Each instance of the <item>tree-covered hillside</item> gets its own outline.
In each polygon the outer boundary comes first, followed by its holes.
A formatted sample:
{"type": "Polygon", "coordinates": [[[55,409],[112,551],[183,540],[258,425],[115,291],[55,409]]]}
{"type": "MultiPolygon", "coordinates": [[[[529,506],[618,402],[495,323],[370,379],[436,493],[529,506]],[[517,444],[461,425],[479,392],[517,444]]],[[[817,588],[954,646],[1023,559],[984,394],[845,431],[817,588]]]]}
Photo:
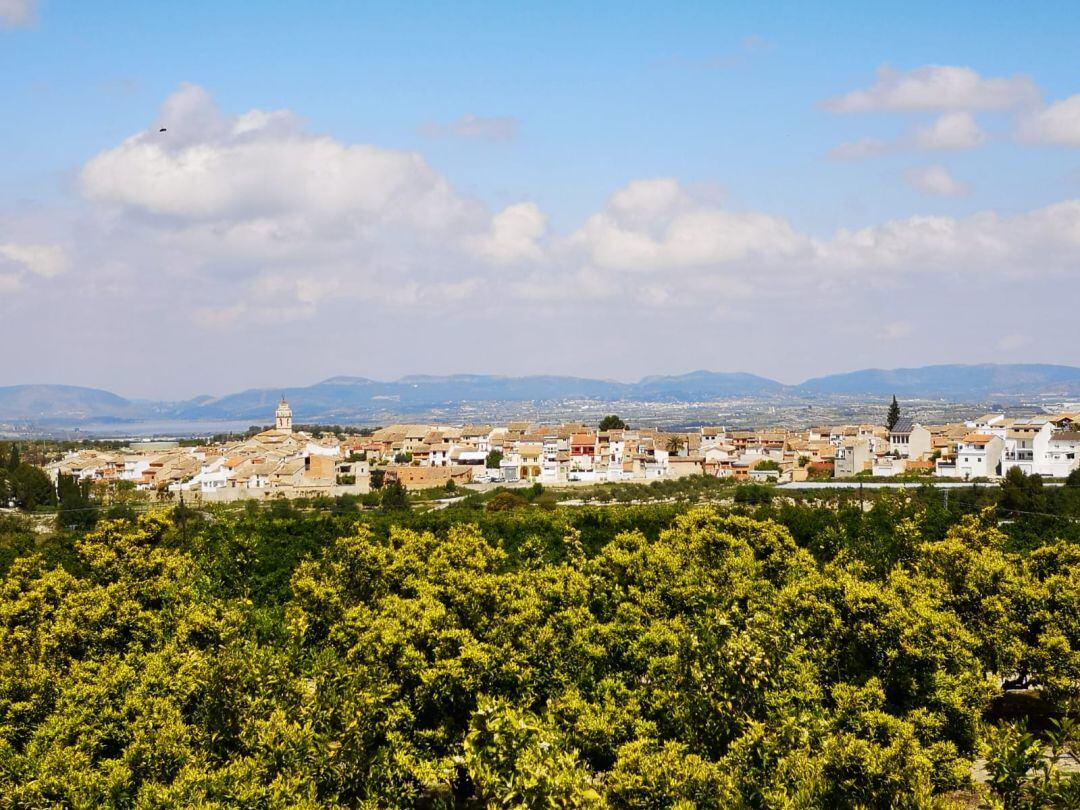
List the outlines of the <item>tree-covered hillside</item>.
{"type": "Polygon", "coordinates": [[[975,501],[945,505],[916,495],[882,497],[868,513],[847,504],[724,508],[665,505],[546,509],[525,503],[500,512],[462,507],[424,514],[236,510],[173,509],[100,524],[91,532],[41,535],[20,518],[4,517],[0,625],[0,807],[419,807],[804,808],[976,806],[981,801],[1012,807],[1077,807],[1080,793],[1043,754],[1046,743],[1068,751],[1068,706],[1080,687],[1080,547],[1037,522],[1026,490],[1014,494],[1012,523],[975,501]],[[1003,683],[1040,697],[1039,735],[1001,721],[1003,683]],[[971,763],[985,756],[989,787],[972,786],[971,763]]]}

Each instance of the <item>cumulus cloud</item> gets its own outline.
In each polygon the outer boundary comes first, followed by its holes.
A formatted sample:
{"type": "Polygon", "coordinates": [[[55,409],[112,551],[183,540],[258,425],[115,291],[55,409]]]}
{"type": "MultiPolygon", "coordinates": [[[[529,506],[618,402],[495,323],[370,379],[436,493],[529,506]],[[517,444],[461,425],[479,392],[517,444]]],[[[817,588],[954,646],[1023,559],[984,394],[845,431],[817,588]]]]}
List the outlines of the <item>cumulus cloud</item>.
{"type": "Polygon", "coordinates": [[[508,116],[485,117],[472,114],[466,114],[451,122],[445,123],[429,122],[421,128],[422,133],[430,138],[453,137],[475,140],[502,141],[511,140],[516,136],[519,124],[516,118],[508,116]]]}
{"type": "Polygon", "coordinates": [[[290,113],[255,111],[232,117],[222,115],[202,88],[187,85],[167,100],[158,121],[169,130],[161,134],[155,126],[94,157],[82,170],[80,180],[83,193],[89,199],[190,222],[240,223],[273,220],[292,232],[307,227],[313,232],[403,225],[424,230],[461,227],[470,207],[419,154],[362,145],[346,145],[327,137],[304,133],[290,113]]]}
{"type": "MultiPolygon", "coordinates": [[[[804,295],[808,288],[850,283],[861,285],[880,280],[901,284],[903,279],[942,273],[1003,278],[1055,277],[1069,273],[1080,258],[1080,201],[1072,200],[1008,218],[993,212],[982,212],[965,218],[914,216],[856,230],[840,229],[825,238],[797,231],[785,219],[764,213],[728,211],[693,199],[673,181],[642,181],[616,193],[602,211],[589,217],[580,229],[559,243],[559,249],[574,255],[573,267],[608,273],[650,275],[674,286],[685,299],[698,300],[725,294],[735,285],[743,285],[743,295],[767,289],[771,295],[804,295]],[[637,205],[650,209],[656,219],[633,219],[637,205]],[[636,201],[626,212],[617,204],[628,198],[636,201]],[[670,201],[667,209],[656,204],[657,197],[670,201]],[[644,193],[653,188],[655,196],[644,193]]],[[[956,181],[951,179],[936,192],[955,189],[956,181]]]]}
{"type": "Polygon", "coordinates": [[[1039,95],[1037,87],[1030,77],[1021,75],[1005,78],[984,78],[971,68],[958,66],[927,65],[907,72],[898,71],[886,65],[878,69],[876,82],[867,89],[857,90],[826,100],[823,106],[832,111],[842,113],[880,111],[949,110],[1008,110],[1036,103],[1039,95]]]}
{"type": "Polygon", "coordinates": [[[907,182],[922,193],[934,196],[961,196],[966,194],[971,190],[967,183],[956,180],[944,166],[936,164],[929,166],[911,168],[905,175],[907,182]]]}
{"type": "Polygon", "coordinates": [[[767,259],[794,255],[806,249],[808,242],[782,219],[758,212],[736,212],[697,203],[672,179],[655,179],[634,182],[612,194],[603,210],[591,216],[566,242],[569,247],[584,250],[593,267],[644,272],[667,269],[695,268],[753,258],[767,259]]]}
{"type": "MultiPolygon", "coordinates": [[[[613,191],[601,207],[560,233],[549,233],[545,210],[526,200],[494,212],[458,192],[418,154],[345,142],[311,132],[288,110],[223,114],[202,89],[186,85],[166,101],[155,125],[91,159],[80,174],[86,219],[57,235],[56,243],[79,245],[69,281],[91,294],[193,322],[204,330],[255,330],[320,317],[316,323],[341,325],[359,312],[393,323],[404,311],[513,318],[519,307],[544,307],[554,324],[571,324],[581,308],[604,302],[662,314],[688,310],[714,320],[721,313],[770,310],[780,300],[791,306],[857,299],[865,289],[915,289],[922,279],[977,278],[984,284],[1016,278],[1061,277],[1080,264],[1080,201],[1070,201],[1009,218],[988,211],[964,218],[918,216],[827,234],[805,232],[774,212],[742,209],[671,178],[637,179],[613,191]]],[[[43,250],[45,225],[10,221],[1,232],[33,234],[33,252],[20,240],[17,258],[5,242],[0,272],[0,290],[65,269],[64,254],[43,250]]],[[[955,193],[961,184],[943,169],[944,177],[911,175],[931,193],[955,193]]],[[[902,326],[871,324],[869,334],[901,338],[902,326]]]]}
{"type": "Polygon", "coordinates": [[[947,273],[997,279],[1022,279],[1059,277],[1070,272],[1070,267],[1080,259],[1080,200],[1069,200],[1009,218],[993,212],[981,212],[965,218],[915,216],[857,230],[841,229],[828,239],[817,243],[818,266],[840,272],[902,273],[907,276],[947,273]]]}
{"type": "Polygon", "coordinates": [[[933,150],[961,150],[973,148],[986,142],[987,136],[968,111],[955,111],[943,114],[928,126],[919,128],[916,133],[915,142],[919,148],[933,150]]]}
{"type": "Polygon", "coordinates": [[[526,202],[509,206],[493,218],[489,232],[473,238],[469,244],[477,255],[484,257],[497,264],[510,264],[521,261],[534,261],[541,258],[542,252],[538,240],[544,235],[546,218],[535,203],[526,202]]]}
{"type": "Polygon", "coordinates": [[[128,266],[156,273],[159,286],[168,282],[192,291],[191,317],[207,329],[300,321],[340,301],[369,301],[385,307],[425,307],[468,296],[485,273],[497,274],[499,266],[542,258],[545,216],[533,202],[521,202],[494,214],[478,201],[460,194],[418,153],[344,142],[309,131],[291,110],[257,110],[236,114],[222,112],[203,88],[185,84],[166,99],[151,126],[89,160],[79,174],[79,189],[128,266]]]}
{"type": "Polygon", "coordinates": [[[46,278],[52,278],[65,272],[70,264],[69,258],[65,249],[59,246],[39,244],[0,243],[0,267],[6,262],[15,265],[28,272],[46,278]]]}
{"type": "Polygon", "coordinates": [[[36,12],[39,0],[0,0],[0,27],[13,27],[31,24],[36,18],[36,12]]]}
{"type": "Polygon", "coordinates": [[[1030,142],[1071,146],[1080,146],[1080,95],[1075,95],[1031,113],[1021,119],[1019,127],[1019,135],[1022,140],[1030,142]]]}
{"type": "Polygon", "coordinates": [[[914,132],[892,141],[888,141],[877,138],[864,138],[857,141],[840,144],[829,152],[829,158],[836,160],[853,160],[882,155],[910,151],[965,150],[980,146],[988,140],[988,135],[968,111],[950,111],[942,114],[927,125],[916,128],[914,132]]]}

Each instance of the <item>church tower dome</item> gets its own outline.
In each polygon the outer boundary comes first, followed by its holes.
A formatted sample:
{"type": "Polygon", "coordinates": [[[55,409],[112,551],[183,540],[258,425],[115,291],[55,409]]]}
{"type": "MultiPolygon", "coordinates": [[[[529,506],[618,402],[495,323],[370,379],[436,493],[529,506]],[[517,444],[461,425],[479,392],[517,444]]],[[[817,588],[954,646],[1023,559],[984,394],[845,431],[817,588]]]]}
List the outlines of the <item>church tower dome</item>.
{"type": "Polygon", "coordinates": [[[275,412],[276,430],[292,433],[292,422],[293,416],[291,408],[283,396],[275,412]]]}

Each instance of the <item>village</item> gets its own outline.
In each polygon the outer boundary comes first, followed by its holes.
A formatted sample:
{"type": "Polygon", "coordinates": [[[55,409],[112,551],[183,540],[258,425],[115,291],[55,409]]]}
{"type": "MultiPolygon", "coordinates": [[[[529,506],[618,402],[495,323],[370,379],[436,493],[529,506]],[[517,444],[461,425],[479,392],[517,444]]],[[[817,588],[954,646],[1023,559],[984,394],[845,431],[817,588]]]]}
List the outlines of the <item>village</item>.
{"type": "Polygon", "coordinates": [[[582,486],[611,482],[645,482],[699,475],[763,482],[788,482],[853,478],[934,477],[964,481],[999,479],[1013,468],[1050,478],[1064,478],[1079,467],[1080,413],[1072,411],[1016,418],[993,412],[958,424],[923,425],[898,417],[892,427],[869,424],[812,427],[801,431],[779,429],[735,430],[707,426],[686,433],[615,425],[599,429],[574,422],[549,427],[521,421],[498,425],[393,424],[358,436],[313,435],[293,428],[292,408],[282,399],[275,413],[274,427],[238,441],[182,447],[178,441],[142,441],[116,451],[85,447],[46,466],[53,481],[65,474],[81,481],[127,481],[138,490],[211,502],[276,497],[364,494],[394,479],[410,490],[459,486],[531,485],[582,486]]]}

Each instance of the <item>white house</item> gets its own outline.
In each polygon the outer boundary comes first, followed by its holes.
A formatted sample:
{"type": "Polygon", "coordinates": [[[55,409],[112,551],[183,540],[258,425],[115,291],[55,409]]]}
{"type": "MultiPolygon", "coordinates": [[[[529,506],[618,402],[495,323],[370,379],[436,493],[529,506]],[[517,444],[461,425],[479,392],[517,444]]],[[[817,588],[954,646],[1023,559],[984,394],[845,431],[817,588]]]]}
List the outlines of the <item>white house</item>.
{"type": "Polygon", "coordinates": [[[872,467],[872,475],[876,477],[890,477],[902,474],[906,471],[906,459],[902,458],[896,458],[890,455],[874,456],[872,467]]]}
{"type": "Polygon", "coordinates": [[[1005,450],[1002,462],[1002,476],[1014,467],[1021,469],[1024,473],[1046,475],[1050,473],[1046,470],[1047,457],[1053,426],[1047,418],[1037,418],[1015,422],[1007,429],[1005,440],[1005,450]]]}
{"type": "Polygon", "coordinates": [[[1080,460],[1080,431],[1059,431],[1052,434],[1049,440],[1043,468],[1047,476],[1062,478],[1067,477],[1070,473],[1078,468],[1078,460],[1080,460]]]}
{"type": "Polygon", "coordinates": [[[909,418],[901,418],[889,432],[889,451],[905,458],[920,459],[931,452],[932,437],[930,431],[919,424],[913,424],[909,418]]]}
{"type": "Polygon", "coordinates": [[[978,432],[965,435],[957,444],[955,459],[955,475],[960,478],[969,479],[984,477],[998,477],[1001,473],[1001,464],[1005,443],[1001,436],[978,432]]]}
{"type": "Polygon", "coordinates": [[[855,438],[847,440],[837,448],[834,460],[834,477],[839,478],[851,477],[865,470],[871,459],[870,446],[868,441],[864,438],[855,438]]]}

